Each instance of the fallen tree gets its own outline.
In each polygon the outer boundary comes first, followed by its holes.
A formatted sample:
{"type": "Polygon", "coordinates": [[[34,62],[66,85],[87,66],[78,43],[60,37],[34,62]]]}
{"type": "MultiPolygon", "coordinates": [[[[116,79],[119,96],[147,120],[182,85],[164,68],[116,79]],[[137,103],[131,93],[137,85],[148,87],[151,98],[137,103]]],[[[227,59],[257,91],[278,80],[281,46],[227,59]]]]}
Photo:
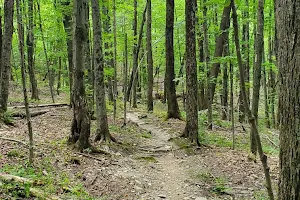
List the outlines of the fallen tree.
{"type": "MultiPolygon", "coordinates": [[[[30,116],[33,117],[39,116],[45,114],[51,110],[40,110],[42,111],[38,111],[30,113],[30,116]]],[[[11,116],[12,117],[17,117],[22,119],[26,117],[26,113],[24,112],[14,112],[16,113],[12,113],[11,116]]]]}
{"type": "MultiPolygon", "coordinates": [[[[65,103],[55,103],[53,104],[47,104],[33,105],[29,105],[29,108],[37,108],[52,107],[60,107],[69,106],[69,104],[65,103]]],[[[19,108],[22,109],[26,107],[24,106],[11,106],[13,107],[8,107],[8,109],[15,109],[19,108]]]]}

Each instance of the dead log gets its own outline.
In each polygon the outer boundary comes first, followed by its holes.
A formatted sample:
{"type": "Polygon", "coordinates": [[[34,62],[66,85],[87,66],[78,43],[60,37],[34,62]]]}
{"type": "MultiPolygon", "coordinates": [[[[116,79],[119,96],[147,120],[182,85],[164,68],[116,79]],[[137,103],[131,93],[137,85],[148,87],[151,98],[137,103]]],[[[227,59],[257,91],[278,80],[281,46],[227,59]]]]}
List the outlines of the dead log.
{"type": "MultiPolygon", "coordinates": [[[[33,105],[29,105],[29,108],[36,108],[51,107],[60,107],[69,106],[69,104],[63,103],[55,103],[53,104],[47,104],[33,105]]],[[[19,109],[17,108],[21,109],[25,108],[25,106],[11,106],[13,107],[8,107],[8,109],[19,109]]]]}
{"type": "MultiPolygon", "coordinates": [[[[40,110],[42,111],[38,111],[30,113],[30,116],[33,117],[39,116],[47,113],[48,112],[50,111],[48,110],[40,110]]],[[[20,118],[22,119],[26,117],[26,113],[24,112],[14,112],[16,113],[12,113],[11,116],[14,117],[20,118]]]]}

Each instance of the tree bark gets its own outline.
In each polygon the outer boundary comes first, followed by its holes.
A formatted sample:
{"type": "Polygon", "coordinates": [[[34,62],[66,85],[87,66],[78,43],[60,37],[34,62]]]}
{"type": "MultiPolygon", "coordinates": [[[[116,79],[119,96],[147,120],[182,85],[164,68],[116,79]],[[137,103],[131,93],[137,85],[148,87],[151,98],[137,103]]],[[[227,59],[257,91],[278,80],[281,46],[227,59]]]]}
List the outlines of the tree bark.
{"type": "Polygon", "coordinates": [[[28,66],[28,71],[30,79],[31,87],[31,99],[37,100],[39,99],[38,94],[37,81],[35,76],[34,63],[34,58],[33,60],[34,52],[34,27],[33,8],[33,0],[28,0],[28,20],[27,39],[27,48],[28,66]]]}
{"type": "Polygon", "coordinates": [[[114,80],[113,84],[114,100],[114,121],[116,120],[117,110],[117,98],[118,94],[117,83],[118,79],[117,81],[117,34],[116,19],[117,21],[116,14],[116,0],[113,0],[113,13],[114,17],[113,22],[114,42],[114,64],[113,62],[114,68],[114,80]]]}
{"type": "Polygon", "coordinates": [[[89,141],[90,133],[90,117],[88,113],[88,109],[86,103],[86,95],[84,83],[84,47],[86,43],[87,37],[87,32],[84,20],[87,11],[86,8],[88,3],[87,0],[75,0],[74,3],[74,15],[75,13],[74,21],[74,35],[73,46],[74,56],[73,63],[74,67],[73,86],[73,98],[72,102],[73,112],[73,119],[72,123],[71,134],[69,137],[69,144],[75,144],[77,148],[81,151],[84,149],[92,147],[89,141]]]}
{"type": "Polygon", "coordinates": [[[153,65],[152,46],[152,11],[151,0],[148,0],[147,19],[147,63],[148,81],[147,86],[148,84],[147,101],[147,105],[148,111],[153,111],[153,65]]]}
{"type": "MultiPolygon", "coordinates": [[[[217,58],[222,57],[224,51],[224,47],[226,43],[226,41],[228,37],[228,29],[230,26],[230,13],[232,5],[230,4],[225,6],[223,12],[220,27],[221,34],[217,37],[214,58],[217,58]]],[[[213,64],[211,70],[210,68],[209,77],[209,85],[208,83],[209,91],[209,96],[208,94],[209,99],[208,104],[209,102],[209,109],[208,113],[209,123],[208,129],[212,129],[212,109],[211,107],[213,103],[214,96],[216,84],[216,80],[220,71],[220,63],[218,62],[213,64]]]]}
{"type": "Polygon", "coordinates": [[[300,200],[300,152],[300,125],[299,121],[300,115],[299,109],[300,105],[300,84],[299,80],[300,74],[300,22],[300,5],[298,0],[276,0],[276,24],[278,43],[277,62],[279,69],[279,105],[280,127],[280,156],[279,154],[280,162],[279,167],[278,200],[300,200]]]}
{"type": "MultiPolygon", "coordinates": [[[[228,119],[228,63],[224,63],[223,66],[223,79],[222,84],[223,82],[222,95],[221,103],[222,109],[222,117],[221,115],[222,120],[224,120],[228,119]]],[[[228,36],[227,34],[228,38],[226,39],[227,41],[227,43],[224,48],[224,56],[229,56],[229,34],[228,36]]]]}
{"type": "Polygon", "coordinates": [[[102,47],[102,31],[99,5],[98,0],[92,0],[93,35],[94,41],[94,55],[95,77],[95,89],[96,105],[97,125],[97,129],[95,141],[104,140],[110,142],[112,138],[109,132],[107,116],[106,109],[105,90],[104,79],[104,63],[102,47]]]}
{"type": "Polygon", "coordinates": [[[192,143],[200,145],[198,138],[198,112],[197,103],[198,103],[197,99],[198,95],[197,80],[197,73],[196,50],[196,32],[195,28],[196,20],[196,7],[195,0],[185,0],[185,10],[186,32],[186,89],[187,93],[186,106],[186,126],[184,132],[184,136],[190,139],[192,143]]]}
{"type": "Polygon", "coordinates": [[[176,90],[175,83],[173,80],[175,79],[174,64],[174,0],[167,0],[166,3],[166,67],[165,84],[166,96],[168,107],[168,111],[167,118],[175,118],[179,119],[181,118],[180,114],[177,100],[176,95],[176,90]]]}
{"type": "Polygon", "coordinates": [[[260,157],[263,167],[265,175],[266,182],[266,186],[270,200],[274,200],[274,196],[272,188],[271,179],[268,165],[267,161],[267,157],[264,153],[263,151],[259,133],[258,132],[256,120],[252,113],[250,109],[249,104],[247,101],[247,96],[245,84],[244,70],[245,72],[244,66],[242,62],[242,58],[240,50],[239,37],[238,22],[236,8],[234,4],[234,0],[231,0],[232,6],[232,13],[234,32],[235,43],[237,56],[240,75],[240,89],[241,87],[243,101],[245,102],[245,111],[247,114],[251,128],[252,132],[254,133],[254,137],[256,141],[258,153],[259,153],[260,157]]]}
{"type": "Polygon", "coordinates": [[[70,99],[70,105],[72,105],[72,102],[71,104],[73,97],[72,98],[73,84],[73,45],[72,26],[72,21],[70,1],[68,0],[62,2],[63,8],[63,19],[64,29],[66,34],[66,38],[68,55],[68,63],[69,77],[69,81],[70,99]]]}
{"type": "Polygon", "coordinates": [[[20,62],[22,78],[22,85],[23,89],[24,101],[26,113],[26,117],[28,130],[29,142],[29,163],[32,164],[34,155],[33,154],[33,133],[31,121],[31,115],[29,110],[29,106],[27,93],[26,84],[25,62],[24,43],[24,29],[22,19],[22,11],[19,0],[16,0],[17,15],[18,29],[19,48],[20,56],[20,62]]]}
{"type": "Polygon", "coordinates": [[[5,0],[4,3],[4,32],[3,36],[2,53],[2,61],[1,65],[2,71],[2,76],[0,80],[0,113],[7,111],[7,107],[9,91],[9,84],[11,69],[11,54],[12,44],[13,24],[14,2],[14,0],[5,0]]]}
{"type": "MultiPolygon", "coordinates": [[[[264,39],[264,0],[258,0],[257,21],[257,30],[255,42],[255,62],[254,66],[253,83],[252,107],[252,112],[256,120],[258,119],[259,96],[260,91],[261,79],[261,68],[263,55],[264,39]]],[[[257,147],[256,142],[253,131],[251,131],[251,136],[250,147],[251,151],[255,156],[257,152],[257,147]]]]}
{"type": "Polygon", "coordinates": [[[61,57],[59,57],[59,59],[58,63],[59,61],[58,68],[59,66],[58,71],[57,86],[57,95],[60,95],[61,81],[61,74],[62,68],[61,57]]]}

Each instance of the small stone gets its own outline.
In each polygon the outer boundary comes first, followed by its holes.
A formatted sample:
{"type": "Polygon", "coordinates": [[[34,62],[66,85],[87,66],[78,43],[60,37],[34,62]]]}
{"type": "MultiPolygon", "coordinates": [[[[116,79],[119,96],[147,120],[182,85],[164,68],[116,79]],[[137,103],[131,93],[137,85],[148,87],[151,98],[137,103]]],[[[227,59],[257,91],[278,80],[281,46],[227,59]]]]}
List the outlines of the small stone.
{"type": "Polygon", "coordinates": [[[167,196],[164,194],[159,194],[158,197],[162,198],[166,198],[167,196]]]}

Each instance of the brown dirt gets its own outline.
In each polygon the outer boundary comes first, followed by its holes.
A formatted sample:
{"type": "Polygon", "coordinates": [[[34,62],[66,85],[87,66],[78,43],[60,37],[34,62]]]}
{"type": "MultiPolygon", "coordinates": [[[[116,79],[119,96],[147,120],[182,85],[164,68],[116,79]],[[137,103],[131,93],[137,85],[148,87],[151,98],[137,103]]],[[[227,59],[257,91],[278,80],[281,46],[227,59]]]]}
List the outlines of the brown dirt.
{"type": "MultiPolygon", "coordinates": [[[[129,124],[124,128],[120,128],[122,124],[122,119],[118,120],[115,125],[110,127],[111,133],[124,144],[103,144],[93,143],[96,147],[110,151],[113,156],[109,157],[102,155],[92,155],[101,161],[79,155],[65,143],[70,131],[72,112],[68,107],[62,108],[49,108],[50,112],[32,119],[35,145],[35,167],[39,169],[45,168],[44,161],[48,158],[48,164],[55,167],[53,174],[58,180],[52,184],[58,184],[63,173],[70,179],[70,188],[77,184],[82,184],[88,193],[96,199],[102,197],[111,200],[139,199],[148,200],[152,199],[187,200],[200,199],[204,197],[208,199],[255,199],[258,195],[265,196],[264,179],[260,163],[249,161],[246,152],[215,147],[182,147],[176,142],[168,141],[172,137],[176,137],[184,129],[184,122],[177,120],[162,121],[149,113],[145,119],[138,119],[143,113],[134,112],[128,113],[129,124]],[[72,162],[73,158],[79,159],[79,163],[72,162]]],[[[25,165],[27,156],[27,149],[17,143],[0,139],[0,169],[8,165],[25,165]],[[13,149],[18,151],[22,155],[17,157],[9,157],[8,155],[13,149]]],[[[15,127],[1,126],[0,133],[1,137],[8,137],[27,142],[26,120],[15,120],[15,127]]],[[[276,179],[278,171],[277,164],[279,160],[275,157],[269,158],[273,178],[276,179]]],[[[56,190],[56,194],[62,196],[66,195],[64,189],[56,190]]],[[[183,139],[180,139],[180,143],[189,143],[183,139]]],[[[109,119],[110,124],[114,123],[109,119]]],[[[96,131],[92,127],[92,132],[96,131]]],[[[92,133],[91,138],[95,138],[92,133]]]]}

